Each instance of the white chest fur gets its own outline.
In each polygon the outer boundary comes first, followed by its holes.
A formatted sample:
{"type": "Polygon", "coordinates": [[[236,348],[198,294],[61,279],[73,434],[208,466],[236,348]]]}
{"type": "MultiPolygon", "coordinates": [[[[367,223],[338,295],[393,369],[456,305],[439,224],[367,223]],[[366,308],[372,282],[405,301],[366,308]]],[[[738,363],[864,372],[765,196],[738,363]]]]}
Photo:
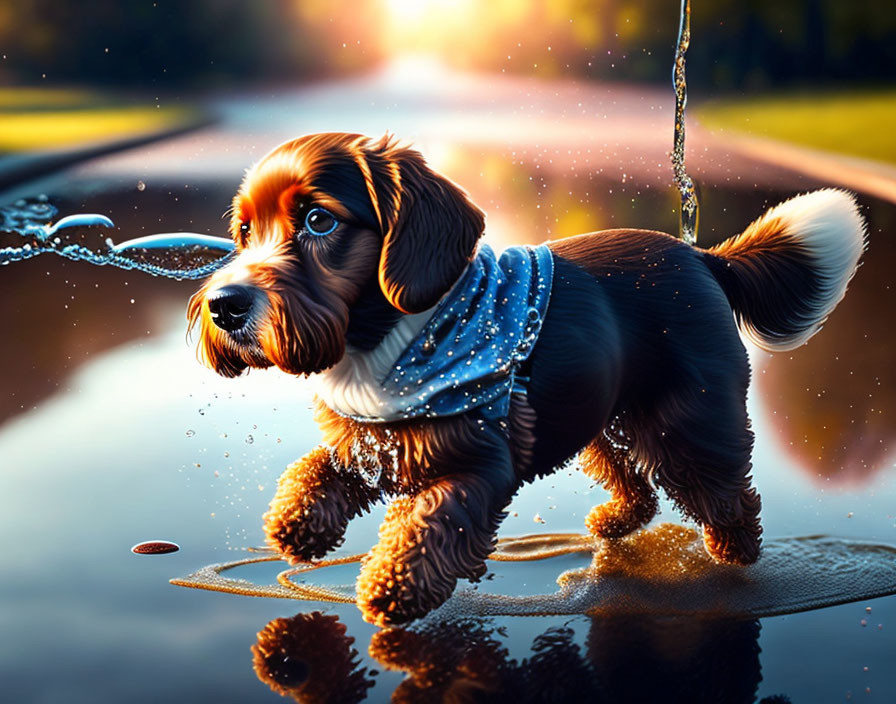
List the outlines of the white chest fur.
{"type": "Polygon", "coordinates": [[[344,415],[371,417],[389,420],[401,417],[399,411],[403,400],[387,393],[381,383],[400,355],[420,332],[432,314],[433,308],[418,314],[403,316],[396,325],[377,347],[369,351],[361,351],[348,347],[342,359],[331,368],[311,377],[315,392],[328,407],[344,415]]]}

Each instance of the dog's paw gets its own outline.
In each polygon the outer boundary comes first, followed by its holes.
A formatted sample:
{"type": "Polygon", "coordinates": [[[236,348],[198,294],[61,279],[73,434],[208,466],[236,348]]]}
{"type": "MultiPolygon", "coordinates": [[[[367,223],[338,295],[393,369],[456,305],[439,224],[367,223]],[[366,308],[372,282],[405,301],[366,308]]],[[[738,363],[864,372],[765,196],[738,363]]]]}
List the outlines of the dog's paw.
{"type": "Polygon", "coordinates": [[[342,544],[349,517],[344,513],[320,503],[311,502],[305,505],[294,506],[292,511],[283,512],[275,508],[270,509],[264,516],[264,530],[267,544],[282,554],[291,565],[322,558],[331,550],[342,544]]]}
{"type": "Polygon", "coordinates": [[[426,540],[427,531],[420,531],[417,526],[401,521],[398,517],[410,515],[415,504],[412,498],[400,498],[392,502],[380,531],[380,540],[365,558],[356,584],[357,604],[365,620],[380,627],[404,624],[423,616],[439,606],[449,598],[458,580],[452,573],[450,555],[441,555],[431,544],[428,552],[426,540]]]}
{"type": "Polygon", "coordinates": [[[359,596],[357,602],[359,608],[365,621],[381,628],[404,625],[426,615],[429,611],[416,603],[412,596],[400,593],[396,594],[390,589],[384,587],[372,590],[371,594],[367,594],[363,599],[359,596]]]}
{"type": "Polygon", "coordinates": [[[357,581],[357,604],[365,620],[379,627],[401,625],[422,617],[442,603],[453,590],[453,585],[442,595],[436,595],[429,591],[427,585],[419,583],[410,565],[401,558],[395,559],[374,549],[366,561],[357,581]]]}
{"type": "Polygon", "coordinates": [[[761,542],[759,529],[745,526],[729,527],[718,527],[705,525],[703,529],[704,545],[707,551],[714,560],[722,564],[745,566],[755,563],[759,559],[761,542]]]}
{"type": "Polygon", "coordinates": [[[306,479],[304,486],[298,484],[293,477],[286,476],[293,470],[292,466],[285,472],[269,509],[264,515],[264,530],[267,544],[280,552],[292,564],[321,558],[328,552],[342,543],[348,522],[353,514],[344,493],[339,486],[313,485],[306,479]]]}
{"type": "Polygon", "coordinates": [[[586,526],[590,533],[601,538],[611,539],[624,537],[646,524],[654,517],[658,509],[657,497],[651,495],[632,502],[615,499],[594,507],[585,519],[586,526]]]}
{"type": "Polygon", "coordinates": [[[424,587],[415,587],[413,578],[399,572],[393,572],[386,580],[358,580],[356,601],[364,620],[378,627],[400,626],[425,616],[446,601],[453,591],[457,580],[451,580],[451,588],[446,588],[438,593],[429,591],[424,587]],[[403,575],[405,579],[399,580],[403,575]]]}

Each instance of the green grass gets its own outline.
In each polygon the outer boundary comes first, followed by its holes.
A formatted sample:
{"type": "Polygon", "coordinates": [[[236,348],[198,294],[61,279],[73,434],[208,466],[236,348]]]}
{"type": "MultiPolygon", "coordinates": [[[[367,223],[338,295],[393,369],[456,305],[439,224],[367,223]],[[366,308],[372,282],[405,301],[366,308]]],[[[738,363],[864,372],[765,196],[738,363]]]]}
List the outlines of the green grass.
{"type": "Polygon", "coordinates": [[[159,107],[154,104],[135,104],[97,93],[76,89],[16,87],[0,89],[0,154],[45,149],[67,148],[133,137],[172,128],[195,119],[198,114],[194,109],[183,107],[159,107]]]}
{"type": "Polygon", "coordinates": [[[896,88],[887,91],[802,94],[715,102],[702,105],[696,113],[702,125],[713,129],[724,129],[793,143],[818,149],[882,161],[896,163],[896,88]]]}

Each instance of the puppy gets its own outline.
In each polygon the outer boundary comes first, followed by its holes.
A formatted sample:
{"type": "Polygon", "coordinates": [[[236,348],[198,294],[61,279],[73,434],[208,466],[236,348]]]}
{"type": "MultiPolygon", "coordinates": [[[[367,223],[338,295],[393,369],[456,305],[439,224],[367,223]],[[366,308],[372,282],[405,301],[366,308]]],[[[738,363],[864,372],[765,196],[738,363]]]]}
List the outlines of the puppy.
{"type": "Polygon", "coordinates": [[[384,495],[393,500],[357,581],[357,601],[365,619],[380,626],[415,620],[446,601],[460,578],[480,578],[506,507],[521,484],[550,473],[578,454],[581,468],[610,491],[612,498],[591,511],[585,523],[594,536],[618,539],[650,521],[657,510],[656,488],[661,486],[686,516],[702,524],[706,550],[719,562],[744,565],[757,561],[760,549],[760,497],[750,481],[752,435],[745,407],[750,366],[737,329],[765,350],[788,350],[809,340],[843,296],[865,246],[865,228],[851,195],[828,189],[797,197],[770,210],[739,235],[705,251],[656,231],[617,229],[581,235],[534,248],[512,247],[499,258],[480,240],[485,216],[458,186],[431,170],[419,153],[386,137],[375,141],[358,134],[329,133],[306,136],[281,145],[249,170],[234,201],[231,230],[238,255],[191,299],[187,318],[200,328],[198,354],[205,364],[226,377],[273,365],[290,374],[311,376],[317,385],[316,417],[323,434],[322,444],[285,470],[264,521],[267,541],[293,563],[319,558],[341,543],[348,522],[384,495]]]}

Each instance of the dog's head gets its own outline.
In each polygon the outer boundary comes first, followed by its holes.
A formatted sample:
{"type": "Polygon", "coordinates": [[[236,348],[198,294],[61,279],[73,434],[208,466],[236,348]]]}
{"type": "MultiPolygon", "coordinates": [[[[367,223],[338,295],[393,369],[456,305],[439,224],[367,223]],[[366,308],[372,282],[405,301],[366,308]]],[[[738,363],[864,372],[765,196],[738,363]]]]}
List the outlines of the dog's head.
{"type": "Polygon", "coordinates": [[[248,172],[234,200],[230,231],[237,247],[234,261],[213,275],[189,302],[189,326],[200,325],[199,356],[205,364],[224,376],[236,376],[248,367],[276,367],[293,374],[311,374],[332,367],[344,354],[351,310],[365,297],[376,296],[400,313],[417,313],[432,307],[452,286],[471,259],[484,227],[484,215],[457,185],[429,169],[421,155],[387,137],[374,141],[357,134],[329,133],[302,137],[277,147],[248,172]]]}

